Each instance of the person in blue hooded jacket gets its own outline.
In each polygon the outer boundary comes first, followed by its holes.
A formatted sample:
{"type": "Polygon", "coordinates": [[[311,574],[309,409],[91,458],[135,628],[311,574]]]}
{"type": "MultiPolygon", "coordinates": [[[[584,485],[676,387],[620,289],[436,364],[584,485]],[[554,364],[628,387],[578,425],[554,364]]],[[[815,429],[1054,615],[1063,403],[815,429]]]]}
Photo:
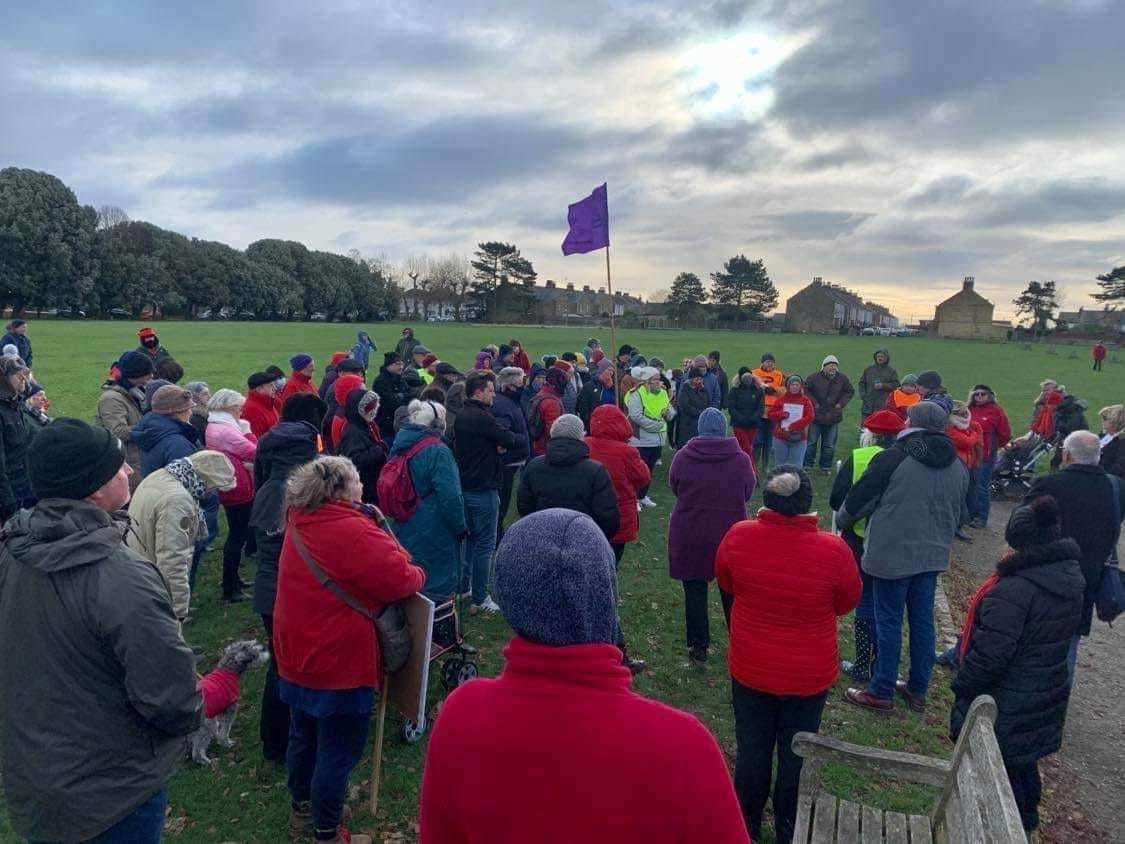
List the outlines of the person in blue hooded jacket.
{"type": "Polygon", "coordinates": [[[442,439],[446,425],[445,407],[435,402],[412,400],[408,406],[406,421],[395,437],[391,451],[391,457],[409,450],[422,439],[433,440],[409,460],[410,477],[419,503],[409,521],[391,520],[392,531],[413,557],[413,562],[425,570],[427,576],[422,592],[435,601],[445,601],[462,589],[461,542],[468,532],[458,468],[452,452],[442,439]]]}
{"type": "Polygon", "coordinates": [[[200,448],[198,432],[190,422],[193,405],[190,391],[168,383],[155,391],[151,398],[151,408],[131,431],[132,438],[140,450],[140,473],[145,476],[165,467],[172,461],[189,456],[200,448]]]}
{"type": "Polygon", "coordinates": [[[369,367],[369,360],[371,352],[377,351],[376,345],[367,332],[360,330],[357,334],[357,342],[351,349],[350,354],[350,358],[361,363],[365,372],[369,367]]]}

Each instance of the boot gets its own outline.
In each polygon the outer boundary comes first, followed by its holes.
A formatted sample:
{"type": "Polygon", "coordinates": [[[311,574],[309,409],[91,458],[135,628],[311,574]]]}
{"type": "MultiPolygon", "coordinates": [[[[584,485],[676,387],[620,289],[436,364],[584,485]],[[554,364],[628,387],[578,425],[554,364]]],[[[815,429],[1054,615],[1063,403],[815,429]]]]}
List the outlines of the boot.
{"type": "Polygon", "coordinates": [[[645,670],[646,664],[644,660],[630,657],[625,646],[623,644],[621,648],[623,656],[622,664],[629,669],[631,673],[635,676],[641,673],[645,670]]]}
{"type": "Polygon", "coordinates": [[[311,802],[306,801],[299,803],[291,803],[289,826],[291,838],[304,839],[313,836],[315,830],[311,810],[311,802]]]}

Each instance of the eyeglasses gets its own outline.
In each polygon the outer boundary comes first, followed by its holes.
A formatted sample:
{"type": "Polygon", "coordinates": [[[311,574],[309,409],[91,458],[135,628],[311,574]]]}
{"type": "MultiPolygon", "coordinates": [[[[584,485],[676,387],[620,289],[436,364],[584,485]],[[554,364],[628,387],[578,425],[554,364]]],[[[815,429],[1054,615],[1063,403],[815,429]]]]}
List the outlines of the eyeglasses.
{"type": "Polygon", "coordinates": [[[984,391],[978,391],[973,393],[973,398],[987,398],[989,394],[984,391]]]}

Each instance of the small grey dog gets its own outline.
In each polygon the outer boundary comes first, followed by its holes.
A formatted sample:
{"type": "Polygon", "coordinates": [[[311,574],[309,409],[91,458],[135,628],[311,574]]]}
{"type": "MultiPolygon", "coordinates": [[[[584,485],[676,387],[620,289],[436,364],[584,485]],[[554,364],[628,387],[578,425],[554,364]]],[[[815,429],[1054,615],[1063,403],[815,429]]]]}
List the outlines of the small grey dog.
{"type": "Polygon", "coordinates": [[[195,763],[206,765],[212,762],[206,753],[213,738],[223,747],[230,748],[235,744],[230,735],[239,707],[241,675],[253,666],[266,664],[269,660],[269,651],[256,640],[241,640],[228,645],[224,650],[218,666],[199,681],[198,687],[203,694],[205,718],[202,724],[189,738],[191,758],[195,763]]]}

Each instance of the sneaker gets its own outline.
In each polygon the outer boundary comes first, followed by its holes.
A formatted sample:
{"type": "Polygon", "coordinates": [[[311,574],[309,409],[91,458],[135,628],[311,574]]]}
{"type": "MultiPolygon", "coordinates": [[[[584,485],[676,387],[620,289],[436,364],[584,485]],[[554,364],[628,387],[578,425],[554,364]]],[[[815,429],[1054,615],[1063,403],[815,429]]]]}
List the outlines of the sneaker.
{"type": "Polygon", "coordinates": [[[689,650],[689,658],[693,663],[704,664],[708,661],[709,655],[709,649],[704,646],[692,646],[689,650]]]}
{"type": "Polygon", "coordinates": [[[896,682],[896,690],[906,701],[910,709],[917,713],[923,713],[925,709],[926,700],[925,696],[919,696],[909,691],[905,681],[901,680],[896,682]]]}
{"type": "Polygon", "coordinates": [[[848,688],[845,694],[845,700],[855,705],[883,715],[890,714],[894,711],[894,700],[877,697],[865,689],[855,688],[848,688]]]}
{"type": "Polygon", "coordinates": [[[480,613],[493,614],[499,612],[500,608],[493,600],[491,596],[487,596],[481,603],[471,605],[470,612],[473,616],[480,613]]]}
{"type": "Polygon", "coordinates": [[[353,834],[342,824],[336,828],[335,835],[329,838],[322,838],[318,833],[314,838],[320,844],[372,844],[372,840],[370,836],[358,833],[353,834]]]}
{"type": "Polygon", "coordinates": [[[642,505],[641,501],[637,501],[636,506],[636,507],[638,513],[642,511],[642,505]]]}
{"type": "Polygon", "coordinates": [[[970,522],[969,527],[976,529],[983,529],[987,528],[987,522],[980,518],[975,518],[970,522]]]}
{"type": "Polygon", "coordinates": [[[625,656],[623,660],[623,665],[629,669],[631,673],[635,676],[643,672],[646,668],[646,664],[644,660],[631,657],[625,656]]]}
{"type": "Polygon", "coordinates": [[[654,508],[658,506],[656,502],[652,500],[649,496],[646,496],[640,500],[640,504],[647,508],[654,508]]]}
{"type": "Polygon", "coordinates": [[[662,459],[658,459],[655,463],[656,468],[657,467],[662,467],[663,463],[662,459]]]}
{"type": "Polygon", "coordinates": [[[969,535],[965,533],[963,529],[958,528],[955,533],[955,538],[960,541],[968,543],[972,543],[972,539],[969,535]]]}

